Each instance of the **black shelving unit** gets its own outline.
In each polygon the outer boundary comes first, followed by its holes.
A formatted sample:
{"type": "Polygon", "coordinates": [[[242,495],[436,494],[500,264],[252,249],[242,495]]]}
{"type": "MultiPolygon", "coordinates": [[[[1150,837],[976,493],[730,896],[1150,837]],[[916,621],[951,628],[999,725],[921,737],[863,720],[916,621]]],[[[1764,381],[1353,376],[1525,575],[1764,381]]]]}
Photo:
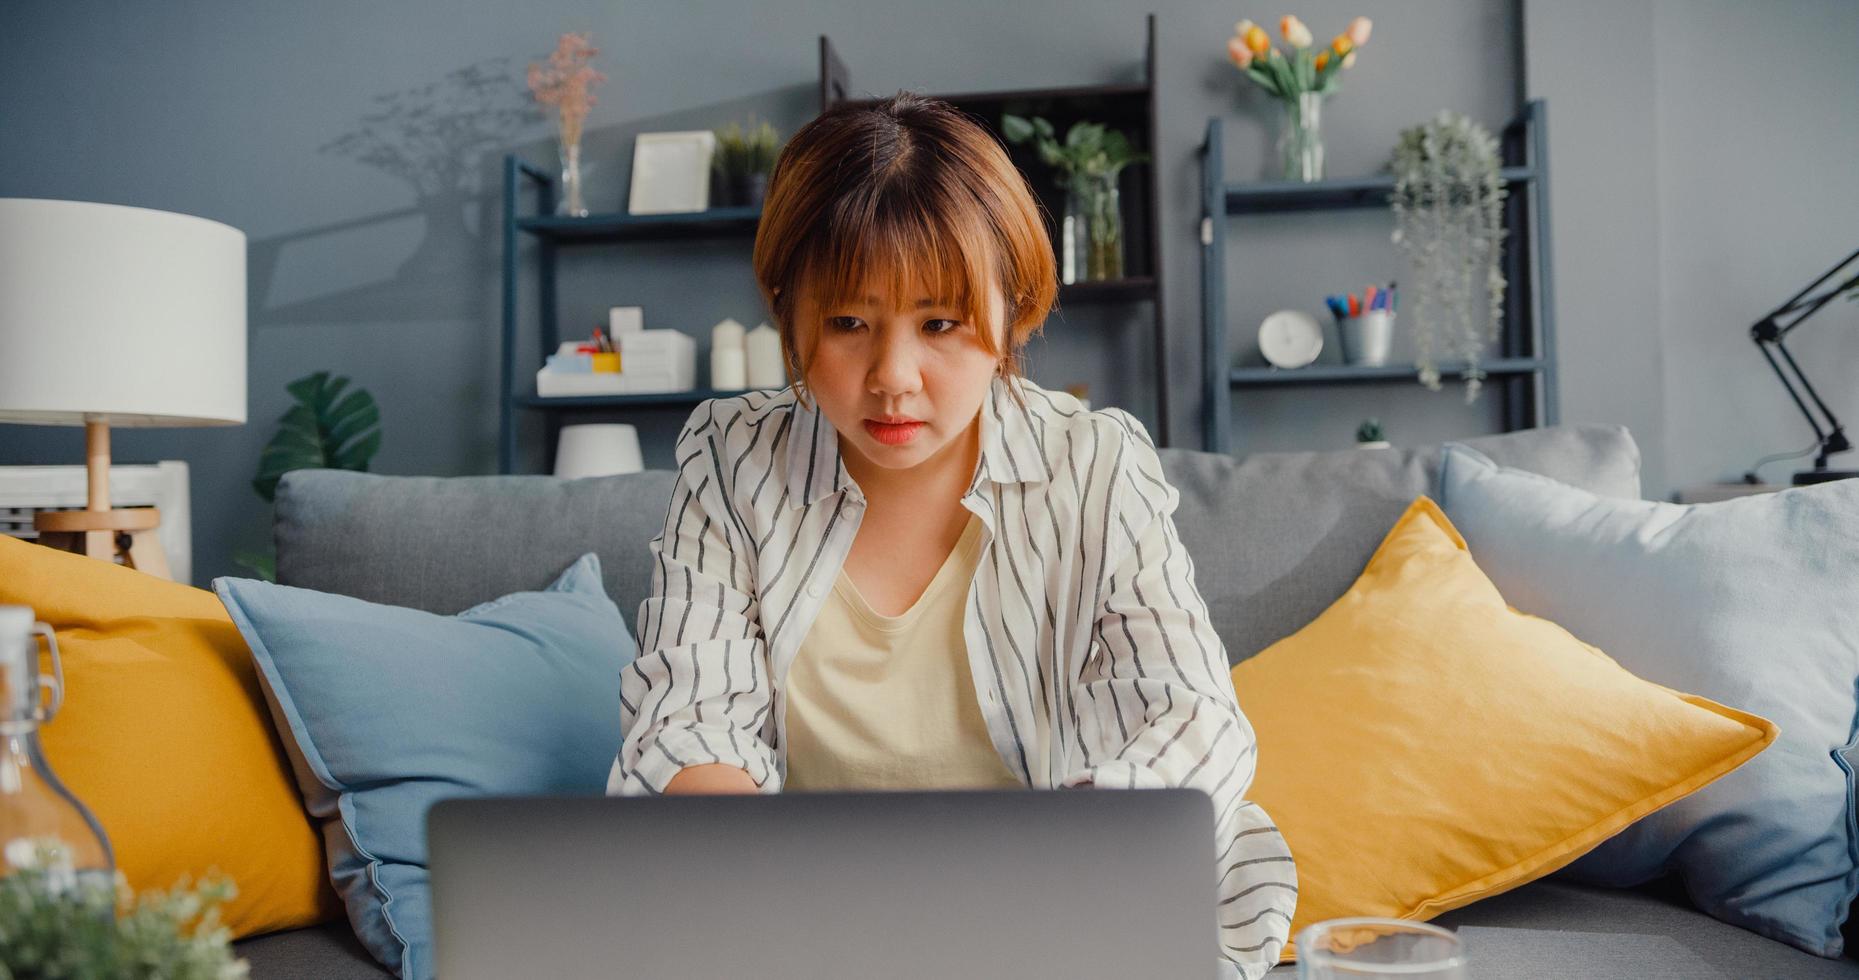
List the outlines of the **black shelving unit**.
{"type": "MultiPolygon", "coordinates": [[[[1231,397],[1234,388],[1416,383],[1418,374],[1412,365],[1371,366],[1327,364],[1291,369],[1232,365],[1228,347],[1225,250],[1228,218],[1253,214],[1319,211],[1387,206],[1394,184],[1392,175],[1380,174],[1307,183],[1283,181],[1229,183],[1224,180],[1221,121],[1211,117],[1202,149],[1203,177],[1202,259],[1203,351],[1202,449],[1230,453],[1231,397]]],[[[1504,264],[1508,282],[1498,356],[1479,363],[1500,398],[1504,431],[1557,423],[1558,416],[1549,227],[1545,105],[1532,99],[1501,133],[1502,179],[1506,182],[1504,264]]],[[[1440,363],[1442,378],[1463,378],[1466,364],[1440,363]]]]}
{"type": "MultiPolygon", "coordinates": [[[[1142,78],[1138,81],[1098,85],[928,94],[971,114],[999,135],[1004,115],[1045,117],[1062,137],[1076,120],[1097,122],[1124,133],[1136,150],[1154,157],[1159,146],[1156,77],[1157,51],[1156,14],[1147,14],[1142,78]]],[[[1159,228],[1161,191],[1159,169],[1153,161],[1127,166],[1119,175],[1119,196],[1125,223],[1125,278],[1061,285],[1058,298],[1060,307],[1090,303],[1148,303],[1154,356],[1154,423],[1150,427],[1160,446],[1171,445],[1165,308],[1159,276],[1163,266],[1159,228]]],[[[1026,176],[1047,218],[1047,228],[1057,251],[1060,239],[1056,218],[1064,213],[1064,193],[1033,146],[1008,143],[1001,141],[1013,161],[1026,176]]],[[[820,37],[820,94],[822,109],[841,103],[870,104],[877,99],[851,99],[850,73],[828,37],[820,37]]]]}
{"type": "Polygon", "coordinates": [[[738,394],[704,388],[680,392],[542,398],[534,392],[533,373],[560,344],[556,274],[559,248],[583,245],[689,239],[752,240],[760,215],[760,208],[730,207],[690,213],[643,215],[617,213],[570,217],[555,216],[556,178],[513,154],[505,157],[503,231],[503,293],[500,390],[499,473],[515,472],[518,420],[523,411],[541,413],[547,431],[546,454],[551,457],[564,415],[625,408],[690,408],[706,398],[738,394]],[[518,315],[518,235],[533,237],[537,246],[538,278],[537,299],[541,341],[533,361],[519,356],[516,347],[518,315]],[[536,215],[518,214],[525,182],[534,193],[536,215]]]}
{"type": "MultiPolygon", "coordinates": [[[[535,394],[530,375],[560,343],[555,277],[561,248],[628,242],[709,239],[741,245],[752,244],[761,213],[756,207],[715,208],[697,213],[656,215],[602,214],[568,218],[553,215],[557,193],[555,176],[515,155],[508,155],[504,167],[502,352],[499,471],[511,474],[516,464],[518,422],[523,412],[538,412],[545,421],[550,455],[565,415],[616,409],[686,409],[725,392],[702,389],[678,393],[544,398],[535,394]],[[535,241],[538,273],[537,304],[541,341],[533,360],[517,352],[519,240],[523,235],[535,241]],[[533,192],[534,214],[519,213],[525,190],[533,192]]],[[[934,95],[972,113],[999,132],[1002,114],[1042,115],[1063,133],[1074,120],[1091,119],[1123,130],[1142,151],[1153,154],[1157,143],[1154,81],[1156,50],[1154,14],[1148,16],[1143,80],[1139,83],[934,95]]],[[[1135,164],[1124,169],[1120,189],[1126,220],[1126,278],[1061,285],[1060,304],[1152,303],[1157,378],[1156,436],[1164,446],[1169,442],[1162,297],[1158,277],[1162,264],[1156,228],[1160,180],[1152,164],[1135,164]]],[[[827,36],[820,36],[820,94],[822,110],[850,99],[850,76],[827,36]]],[[[1062,213],[1063,197],[1032,149],[1002,142],[1027,176],[1050,216],[1062,213]]],[[[1058,228],[1048,225],[1056,244],[1058,228]]]]}

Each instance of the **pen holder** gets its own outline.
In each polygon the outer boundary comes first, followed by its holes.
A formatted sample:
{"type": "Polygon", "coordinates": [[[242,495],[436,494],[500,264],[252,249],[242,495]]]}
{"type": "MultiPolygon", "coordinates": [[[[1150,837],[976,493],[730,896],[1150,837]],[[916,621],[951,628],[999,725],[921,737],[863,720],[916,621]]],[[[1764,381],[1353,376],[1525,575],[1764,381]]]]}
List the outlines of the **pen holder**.
{"type": "Polygon", "coordinates": [[[1345,362],[1352,365],[1373,366],[1385,365],[1389,357],[1394,316],[1392,311],[1385,309],[1371,309],[1354,316],[1338,318],[1338,324],[1345,362]]]}

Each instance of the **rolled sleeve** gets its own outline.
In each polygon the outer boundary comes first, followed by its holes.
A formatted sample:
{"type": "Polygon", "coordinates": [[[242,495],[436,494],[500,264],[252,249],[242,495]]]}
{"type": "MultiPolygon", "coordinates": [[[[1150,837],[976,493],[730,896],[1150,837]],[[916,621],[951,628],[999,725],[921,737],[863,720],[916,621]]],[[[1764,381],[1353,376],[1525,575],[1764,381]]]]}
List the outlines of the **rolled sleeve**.
{"type": "Polygon", "coordinates": [[[1077,683],[1077,704],[1086,757],[1061,783],[1066,787],[1089,783],[1102,788],[1195,787],[1211,796],[1216,814],[1215,862],[1220,953],[1245,978],[1261,976],[1273,966],[1287,939],[1297,891],[1295,870],[1288,846],[1263,809],[1243,798],[1256,772],[1257,745],[1253,730],[1239,708],[1222,642],[1211,624],[1173,518],[1180,494],[1165,479],[1157,452],[1139,422],[1121,412],[1130,431],[1116,475],[1105,540],[1107,576],[1095,620],[1091,650],[1077,683]]]}
{"type": "MultiPolygon", "coordinates": [[[[679,464],[663,531],[648,544],[653,566],[651,593],[642,603],[635,622],[641,653],[621,675],[621,715],[625,736],[610,773],[607,790],[610,795],[662,794],[673,777],[686,766],[721,763],[745,770],[763,793],[779,793],[781,783],[776,754],[762,732],[770,723],[772,696],[766,643],[757,618],[752,544],[746,527],[732,509],[720,487],[720,456],[712,441],[715,425],[705,424],[681,433],[675,454],[679,464]]],[[[708,402],[693,413],[693,420],[704,414],[708,402]]]]}

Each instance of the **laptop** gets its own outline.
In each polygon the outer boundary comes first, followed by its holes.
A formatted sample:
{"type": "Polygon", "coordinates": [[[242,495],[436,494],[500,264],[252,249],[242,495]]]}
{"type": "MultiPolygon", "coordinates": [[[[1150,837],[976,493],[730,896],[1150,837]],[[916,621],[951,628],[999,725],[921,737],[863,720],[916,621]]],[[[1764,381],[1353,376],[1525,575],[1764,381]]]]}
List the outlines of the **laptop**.
{"type": "Polygon", "coordinates": [[[1217,973],[1213,805],[1199,789],[893,791],[639,797],[464,798],[441,801],[428,814],[436,974],[444,980],[531,978],[755,978],[765,980],[1012,978],[1016,980],[1213,976],[1217,973]]]}

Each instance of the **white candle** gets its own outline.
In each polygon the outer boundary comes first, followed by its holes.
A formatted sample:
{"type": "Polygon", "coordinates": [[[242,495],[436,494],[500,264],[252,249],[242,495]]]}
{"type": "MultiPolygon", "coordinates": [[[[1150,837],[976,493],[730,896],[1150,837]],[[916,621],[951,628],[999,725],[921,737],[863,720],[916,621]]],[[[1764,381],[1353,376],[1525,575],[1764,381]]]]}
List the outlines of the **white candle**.
{"type": "Polygon", "coordinates": [[[740,390],[748,387],[746,380],[746,351],[740,346],[713,347],[711,354],[711,380],[710,387],[717,390],[740,390]]]}
{"type": "Polygon", "coordinates": [[[764,321],[746,336],[747,354],[747,380],[749,388],[762,389],[777,389],[785,387],[787,383],[779,334],[770,324],[764,321]]]}

